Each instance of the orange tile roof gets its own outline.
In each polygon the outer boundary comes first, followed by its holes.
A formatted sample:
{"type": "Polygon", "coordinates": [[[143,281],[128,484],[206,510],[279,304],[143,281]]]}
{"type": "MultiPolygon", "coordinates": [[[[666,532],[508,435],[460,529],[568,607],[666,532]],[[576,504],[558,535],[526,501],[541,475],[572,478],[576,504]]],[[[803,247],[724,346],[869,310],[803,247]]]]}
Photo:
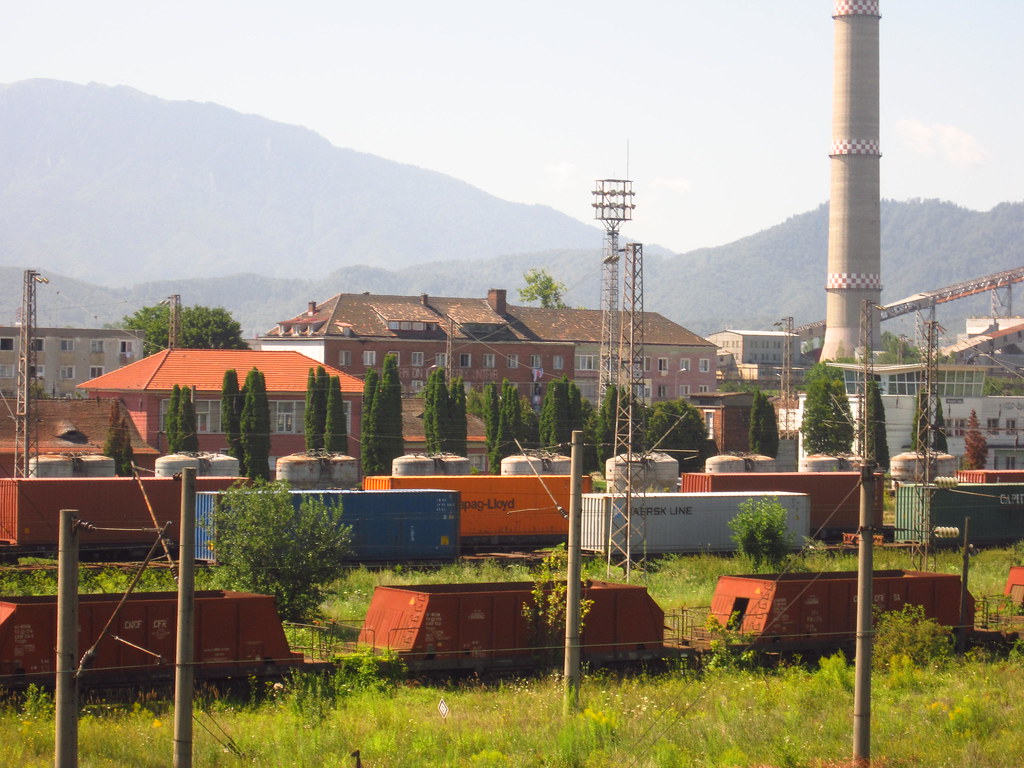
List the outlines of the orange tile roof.
{"type": "MultiPolygon", "coordinates": [[[[243,384],[248,371],[255,367],[265,375],[267,392],[305,393],[309,369],[322,365],[318,361],[300,353],[292,351],[172,349],[163,351],[78,385],[80,389],[114,391],[170,391],[174,385],[196,387],[199,392],[220,392],[224,374],[229,368],[237,371],[239,383],[243,384]]],[[[362,380],[325,364],[327,374],[339,376],[342,392],[348,394],[362,393],[362,380]]]]}

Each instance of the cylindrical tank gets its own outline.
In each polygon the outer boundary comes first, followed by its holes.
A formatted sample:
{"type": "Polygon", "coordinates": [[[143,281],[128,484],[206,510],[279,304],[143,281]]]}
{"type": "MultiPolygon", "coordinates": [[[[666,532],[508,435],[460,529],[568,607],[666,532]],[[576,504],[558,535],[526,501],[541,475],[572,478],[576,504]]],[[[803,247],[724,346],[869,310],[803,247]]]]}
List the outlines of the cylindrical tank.
{"type": "Polygon", "coordinates": [[[653,475],[653,471],[640,455],[634,456],[632,461],[628,463],[625,455],[619,455],[607,459],[605,467],[605,475],[609,490],[621,491],[631,486],[634,491],[648,488],[653,475]]]}
{"type": "Polygon", "coordinates": [[[749,471],[756,473],[767,473],[776,471],[776,460],[772,457],[764,455],[751,455],[745,458],[749,465],[749,471]]]}
{"type": "MultiPolygon", "coordinates": [[[[915,482],[923,473],[920,469],[919,454],[912,452],[905,452],[891,458],[890,463],[890,475],[892,479],[902,482],[915,482]]],[[[928,455],[929,477],[933,479],[937,477],[954,475],[958,466],[958,461],[956,457],[946,453],[932,453],[928,455]]]]}
{"type": "Polygon", "coordinates": [[[288,482],[292,488],[305,490],[322,488],[321,477],[322,470],[320,459],[303,453],[279,457],[276,463],[276,479],[288,482]]]}
{"type": "Polygon", "coordinates": [[[568,475],[571,471],[571,458],[564,456],[552,454],[540,456],[514,455],[501,459],[501,475],[510,476],[535,475],[568,475]]]}
{"type": "Polygon", "coordinates": [[[191,468],[196,469],[198,475],[199,459],[193,456],[182,454],[171,454],[158,458],[155,463],[155,475],[158,477],[171,477],[179,473],[185,468],[191,468]]]}
{"type": "Polygon", "coordinates": [[[840,471],[840,462],[838,458],[830,456],[820,455],[812,455],[801,458],[799,465],[799,472],[833,472],[840,471]]]}
{"type": "Polygon", "coordinates": [[[409,454],[395,458],[392,462],[392,476],[422,476],[438,474],[435,470],[435,463],[433,459],[422,454],[409,454]]]}
{"type": "Polygon", "coordinates": [[[116,474],[116,464],[113,458],[103,455],[86,455],[79,458],[76,468],[82,477],[114,477],[116,474]]]}
{"type": "Polygon", "coordinates": [[[465,457],[459,456],[455,454],[442,454],[432,457],[435,464],[435,474],[442,475],[458,476],[471,474],[471,462],[465,457]]]}
{"type": "Polygon", "coordinates": [[[652,452],[646,456],[649,467],[649,479],[656,488],[663,491],[676,491],[679,482],[680,474],[679,462],[668,454],[660,452],[652,452]]]}
{"type": "Polygon", "coordinates": [[[725,473],[741,473],[747,471],[746,463],[742,457],[722,454],[710,457],[706,460],[705,467],[705,472],[718,474],[725,473]]]}
{"type": "Polygon", "coordinates": [[[332,454],[323,460],[321,470],[321,479],[326,482],[326,488],[352,488],[358,486],[359,480],[358,460],[353,457],[343,454],[332,454]]]}
{"type": "Polygon", "coordinates": [[[69,477],[73,476],[73,461],[69,456],[54,455],[42,455],[29,458],[29,476],[42,478],[69,477]]]}
{"type": "Polygon", "coordinates": [[[201,457],[198,474],[201,476],[222,477],[237,477],[239,474],[239,464],[238,459],[226,454],[206,454],[201,457]]]}

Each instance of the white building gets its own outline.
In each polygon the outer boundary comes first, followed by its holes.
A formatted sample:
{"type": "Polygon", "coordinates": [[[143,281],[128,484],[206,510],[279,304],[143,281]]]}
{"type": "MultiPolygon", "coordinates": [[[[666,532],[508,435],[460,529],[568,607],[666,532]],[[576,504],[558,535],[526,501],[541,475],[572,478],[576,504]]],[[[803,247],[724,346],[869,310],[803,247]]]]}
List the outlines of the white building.
{"type": "MultiPolygon", "coordinates": [[[[710,335],[706,338],[718,348],[718,369],[725,378],[738,378],[746,380],[768,379],[776,376],[781,370],[785,357],[787,332],[783,331],[737,330],[723,330],[710,335]]],[[[800,342],[796,334],[791,334],[791,365],[795,366],[799,364],[800,356],[800,342]]]]}

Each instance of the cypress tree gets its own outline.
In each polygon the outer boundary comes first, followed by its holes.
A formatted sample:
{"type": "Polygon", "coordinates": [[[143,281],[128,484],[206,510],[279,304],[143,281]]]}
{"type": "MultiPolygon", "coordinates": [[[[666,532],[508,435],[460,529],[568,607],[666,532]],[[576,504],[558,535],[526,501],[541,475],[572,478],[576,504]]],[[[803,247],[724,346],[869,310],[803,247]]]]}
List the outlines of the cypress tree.
{"type": "Polygon", "coordinates": [[[371,368],[366,371],[364,381],[360,443],[360,457],[364,476],[384,474],[384,469],[380,460],[380,452],[378,442],[377,413],[374,405],[378,392],[379,377],[376,369],[371,368]]]}
{"type": "Polygon", "coordinates": [[[330,376],[326,402],[326,426],[323,439],[325,450],[331,453],[342,453],[347,454],[348,448],[347,424],[339,376],[330,376]]]}
{"type": "Polygon", "coordinates": [[[539,420],[539,440],[542,446],[555,447],[568,443],[571,438],[569,388],[568,378],[564,376],[549,383],[541,409],[539,420]]]}
{"type": "Polygon", "coordinates": [[[568,400],[568,423],[569,439],[571,443],[571,435],[572,431],[583,430],[585,426],[584,403],[579,387],[574,382],[570,382],[566,376],[568,400]]]}
{"type": "Polygon", "coordinates": [[[494,453],[497,460],[491,466],[500,466],[500,462],[504,457],[515,454],[519,450],[515,440],[522,438],[523,426],[521,403],[517,387],[506,379],[503,384],[499,416],[499,421],[496,444],[494,453]]]}
{"type": "Polygon", "coordinates": [[[872,380],[868,384],[868,391],[870,430],[873,441],[873,452],[877,466],[885,470],[889,469],[890,459],[887,437],[885,411],[878,383],[872,380]]]}
{"type": "Polygon", "coordinates": [[[844,383],[823,378],[815,381],[808,387],[801,430],[803,434],[807,452],[811,454],[840,455],[851,450],[853,438],[853,427],[844,383]]]}
{"type": "Polygon", "coordinates": [[[597,425],[595,437],[597,448],[597,457],[599,468],[602,472],[606,462],[611,457],[614,450],[615,426],[618,396],[618,388],[614,385],[608,385],[601,406],[596,418],[597,425]]]}
{"type": "Polygon", "coordinates": [[[774,409],[770,401],[760,389],[755,390],[751,411],[749,433],[749,449],[751,453],[773,457],[777,456],[779,441],[777,422],[774,409]]]}
{"type": "Polygon", "coordinates": [[[169,402],[165,414],[165,423],[164,430],[167,440],[167,452],[170,454],[178,453],[181,448],[180,411],[181,389],[179,385],[175,384],[172,389],[169,402]]]}
{"type": "Polygon", "coordinates": [[[377,412],[376,422],[378,433],[379,459],[385,468],[385,472],[390,472],[393,460],[404,454],[401,384],[395,355],[385,355],[382,370],[378,385],[378,393],[374,401],[374,408],[377,412]]]}
{"type": "Polygon", "coordinates": [[[425,438],[425,449],[427,453],[440,453],[444,451],[449,405],[448,391],[445,381],[445,373],[443,369],[435,368],[430,374],[423,391],[424,406],[423,413],[423,422],[425,438]]]}
{"type": "Polygon", "coordinates": [[[197,423],[194,398],[196,389],[188,386],[181,388],[179,403],[179,415],[180,447],[181,451],[194,453],[199,451],[199,444],[197,430],[197,423]]]}
{"type": "Polygon", "coordinates": [[[929,435],[927,448],[936,452],[944,453],[948,452],[948,445],[945,432],[945,428],[941,400],[936,397],[936,409],[935,424],[927,425],[924,410],[925,391],[922,387],[917,394],[914,418],[914,428],[911,437],[911,451],[918,451],[919,436],[923,433],[929,435]]]}
{"type": "Polygon", "coordinates": [[[465,384],[463,378],[457,376],[452,380],[448,398],[448,426],[445,451],[461,456],[467,456],[467,440],[468,434],[465,384]]]}
{"type": "Polygon", "coordinates": [[[304,431],[305,447],[307,452],[315,452],[324,449],[323,428],[320,427],[318,415],[323,394],[317,376],[317,370],[309,368],[307,378],[307,386],[305,398],[304,423],[304,431]]]}
{"type": "Polygon", "coordinates": [[[500,403],[497,385],[493,382],[488,382],[484,388],[484,413],[483,418],[485,429],[485,437],[488,460],[488,465],[490,473],[496,473],[499,469],[500,457],[496,463],[494,458],[497,441],[498,428],[500,413],[500,403]]]}
{"type": "Polygon", "coordinates": [[[258,369],[254,368],[247,375],[244,386],[244,402],[240,419],[241,440],[246,459],[247,476],[251,479],[269,479],[270,427],[270,416],[264,376],[258,369]]]}
{"type": "Polygon", "coordinates": [[[244,458],[244,453],[241,442],[240,425],[240,417],[243,400],[239,387],[237,373],[234,369],[230,369],[225,372],[222,382],[221,395],[221,417],[222,427],[227,445],[226,450],[227,454],[239,460],[239,474],[245,477],[244,458]]]}
{"type": "Polygon", "coordinates": [[[120,401],[111,399],[110,421],[104,447],[104,454],[114,460],[116,476],[128,477],[133,476],[134,472],[130,425],[120,407],[120,401]]]}

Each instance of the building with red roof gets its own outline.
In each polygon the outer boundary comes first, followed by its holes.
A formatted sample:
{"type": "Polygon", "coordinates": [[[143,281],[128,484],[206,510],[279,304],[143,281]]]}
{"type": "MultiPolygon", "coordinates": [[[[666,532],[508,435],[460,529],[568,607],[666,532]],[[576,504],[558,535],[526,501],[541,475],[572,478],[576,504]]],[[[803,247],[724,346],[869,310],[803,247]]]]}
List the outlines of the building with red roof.
{"type": "MultiPolygon", "coordinates": [[[[163,430],[163,419],[174,385],[194,387],[200,451],[221,452],[227,448],[221,424],[220,403],[221,388],[225,372],[234,369],[242,386],[249,370],[256,368],[264,375],[271,414],[271,469],[278,457],[304,450],[304,416],[305,396],[309,370],[322,364],[318,361],[297,352],[244,350],[202,350],[177,348],[160,352],[79,385],[91,398],[121,400],[145,441],[166,453],[166,440],[163,430]]],[[[324,365],[328,375],[339,376],[349,432],[349,453],[358,456],[358,440],[363,381],[329,365],[324,365]]]]}

